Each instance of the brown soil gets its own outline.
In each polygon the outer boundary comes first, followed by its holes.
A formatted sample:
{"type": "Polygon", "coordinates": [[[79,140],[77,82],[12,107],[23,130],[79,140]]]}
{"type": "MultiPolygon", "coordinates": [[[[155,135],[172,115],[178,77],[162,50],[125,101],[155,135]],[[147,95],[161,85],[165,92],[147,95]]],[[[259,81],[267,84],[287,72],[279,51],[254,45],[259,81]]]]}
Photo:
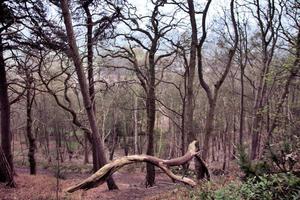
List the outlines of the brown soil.
{"type": "Polygon", "coordinates": [[[72,199],[76,200],[79,199],[90,200],[94,199],[111,200],[117,200],[148,199],[156,199],[155,196],[158,196],[175,188],[176,186],[168,177],[163,174],[158,173],[156,180],[156,186],[149,188],[145,188],[144,184],[145,174],[140,172],[131,173],[127,172],[115,173],[114,177],[119,187],[119,190],[109,191],[107,188],[106,183],[96,188],[85,191],[78,191],[71,194],[65,193],[64,189],[83,180],[83,178],[89,176],[86,174],[73,174],[64,180],[59,179],[59,187],[57,187],[57,180],[50,172],[42,171],[37,175],[33,176],[29,175],[24,169],[17,169],[17,176],[14,177],[17,184],[17,188],[10,189],[3,185],[0,185],[0,200],[46,200],[57,199],[57,193],[58,195],[58,199],[72,199]],[[57,192],[57,188],[59,188],[58,194],[57,192]]]}

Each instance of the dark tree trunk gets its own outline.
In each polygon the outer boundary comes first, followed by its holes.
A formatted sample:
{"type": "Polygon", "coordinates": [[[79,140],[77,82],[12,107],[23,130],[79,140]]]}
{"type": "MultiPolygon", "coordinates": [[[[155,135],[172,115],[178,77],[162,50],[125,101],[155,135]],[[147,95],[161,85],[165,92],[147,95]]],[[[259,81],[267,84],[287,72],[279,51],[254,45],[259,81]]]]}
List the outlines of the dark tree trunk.
{"type": "MultiPolygon", "coordinates": [[[[72,20],[68,6],[68,0],[61,0],[61,7],[65,25],[71,54],[75,67],[76,72],[77,74],[83,100],[84,106],[87,113],[88,118],[90,125],[92,134],[92,138],[93,144],[92,142],[93,154],[94,158],[100,162],[94,163],[96,168],[98,169],[107,163],[107,161],[102,142],[100,141],[98,128],[97,126],[95,114],[93,108],[93,104],[90,97],[88,85],[86,79],[81,60],[76,42],[73,30],[72,20]]],[[[109,189],[116,189],[118,188],[111,176],[107,181],[109,189]]]]}
{"type": "MultiPolygon", "coordinates": [[[[147,105],[147,126],[148,138],[147,155],[155,156],[154,155],[154,136],[155,116],[155,91],[153,86],[149,88],[146,105],[147,105]]],[[[152,163],[147,163],[146,166],[147,170],[146,179],[146,187],[150,186],[151,187],[154,185],[155,181],[155,170],[154,165],[150,164],[152,163]]]]}
{"type": "Polygon", "coordinates": [[[7,182],[7,186],[12,187],[16,187],[16,185],[13,178],[13,174],[8,162],[7,161],[6,157],[3,151],[1,145],[0,147],[0,182],[7,182]]]}
{"type": "Polygon", "coordinates": [[[193,100],[194,96],[193,87],[195,73],[196,61],[197,41],[197,28],[195,16],[195,12],[194,7],[193,0],[188,0],[189,12],[192,31],[191,37],[192,39],[191,43],[190,56],[189,66],[188,66],[186,75],[187,77],[187,93],[186,100],[187,98],[186,109],[186,127],[185,125],[186,132],[188,139],[187,143],[189,143],[194,140],[196,139],[196,137],[193,131],[193,121],[194,105],[193,100]]]}
{"type": "MultiPolygon", "coordinates": [[[[147,126],[148,142],[146,155],[154,156],[154,137],[155,115],[156,109],[155,100],[156,97],[155,92],[155,60],[154,62],[155,53],[157,45],[157,40],[156,42],[154,41],[152,45],[151,49],[149,53],[149,71],[148,69],[149,75],[148,73],[149,82],[148,86],[146,103],[147,121],[147,126]]],[[[150,186],[151,187],[154,185],[155,181],[155,167],[151,163],[147,163],[146,166],[147,171],[146,176],[146,187],[150,186]]]]}
{"type": "Polygon", "coordinates": [[[6,76],[5,64],[3,54],[4,51],[2,41],[2,37],[0,34],[0,96],[1,116],[1,143],[2,149],[9,165],[11,170],[13,171],[13,165],[11,147],[11,142],[12,138],[10,130],[10,105],[8,97],[8,86],[6,76]]]}
{"type": "MultiPolygon", "coordinates": [[[[213,125],[215,112],[216,102],[216,98],[209,100],[209,107],[207,113],[205,125],[205,132],[203,145],[203,149],[202,158],[203,160],[207,160],[208,159],[209,147],[209,142],[211,134],[213,130],[213,125]]],[[[217,91],[214,92],[217,93],[217,91]]]]}
{"type": "Polygon", "coordinates": [[[259,140],[262,128],[262,122],[263,118],[262,111],[265,105],[266,101],[266,96],[268,87],[268,83],[267,76],[269,72],[271,62],[275,51],[275,47],[277,43],[279,31],[281,24],[281,19],[282,15],[280,13],[276,19],[275,14],[278,8],[275,5],[273,1],[268,1],[266,5],[264,5],[259,1],[255,1],[254,5],[256,10],[255,11],[256,15],[255,17],[258,23],[260,32],[262,53],[262,67],[260,75],[258,82],[257,91],[255,96],[254,109],[254,116],[252,128],[252,133],[251,154],[250,156],[251,160],[256,159],[259,152],[259,140]]]}
{"type": "Polygon", "coordinates": [[[185,104],[185,100],[184,98],[183,105],[181,116],[182,116],[181,123],[181,155],[184,155],[185,154],[186,144],[186,140],[185,125],[185,108],[186,108],[185,104]]]}
{"type": "Polygon", "coordinates": [[[34,97],[34,95],[31,95],[31,78],[29,73],[27,72],[26,71],[27,82],[26,101],[26,111],[27,119],[26,124],[27,136],[29,144],[28,158],[30,167],[30,173],[31,175],[35,175],[36,174],[36,170],[35,151],[36,146],[35,142],[35,139],[32,133],[32,105],[34,97]]]}
{"type": "Polygon", "coordinates": [[[255,106],[254,111],[255,111],[255,115],[253,120],[252,131],[251,152],[250,156],[252,160],[256,158],[258,153],[259,137],[260,132],[261,128],[261,122],[263,119],[261,112],[261,106],[255,106]]]}
{"type": "Polygon", "coordinates": [[[240,75],[241,90],[240,105],[240,119],[239,136],[239,144],[241,148],[243,146],[244,136],[244,126],[245,122],[244,107],[244,66],[241,66],[240,75]]]}
{"type": "MultiPolygon", "coordinates": [[[[186,113],[185,111],[186,116],[185,123],[186,123],[185,128],[186,129],[185,133],[187,136],[187,143],[189,143],[194,140],[196,140],[196,136],[193,130],[193,121],[194,105],[193,100],[194,96],[193,87],[195,72],[196,63],[197,49],[198,40],[197,35],[197,26],[195,14],[195,10],[193,0],[188,0],[189,13],[192,32],[191,37],[192,38],[191,42],[190,55],[189,64],[187,68],[187,74],[186,72],[187,80],[187,88],[186,97],[187,101],[185,105],[183,106],[186,106],[186,113]]],[[[200,162],[199,164],[199,159],[194,159],[195,163],[196,173],[203,173],[202,166],[200,162]]],[[[197,174],[197,177],[203,177],[203,174],[197,174]]]]}
{"type": "Polygon", "coordinates": [[[94,102],[95,96],[94,80],[93,61],[93,25],[92,16],[90,12],[89,5],[91,1],[86,1],[88,2],[84,4],[83,7],[85,11],[87,19],[86,18],[87,34],[87,51],[88,69],[88,76],[89,92],[92,104],[93,104],[93,108],[94,112],[96,112],[95,101],[94,102]]]}

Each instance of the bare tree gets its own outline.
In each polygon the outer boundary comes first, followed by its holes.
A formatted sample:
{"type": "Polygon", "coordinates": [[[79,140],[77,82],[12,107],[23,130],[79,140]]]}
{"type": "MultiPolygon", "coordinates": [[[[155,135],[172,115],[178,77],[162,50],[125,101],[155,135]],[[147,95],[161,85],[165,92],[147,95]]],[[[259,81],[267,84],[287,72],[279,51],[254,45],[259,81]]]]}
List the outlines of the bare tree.
{"type": "Polygon", "coordinates": [[[281,1],[278,2],[278,6],[275,0],[270,0],[266,1],[266,5],[263,5],[261,1],[255,0],[252,3],[255,8],[254,9],[250,8],[253,16],[257,21],[259,29],[261,44],[261,53],[262,53],[260,73],[257,85],[257,88],[255,96],[254,109],[254,115],[252,127],[252,132],[251,155],[251,159],[255,159],[258,155],[259,141],[260,134],[261,134],[263,118],[262,111],[266,103],[267,87],[267,76],[270,70],[271,61],[272,61],[275,49],[277,42],[279,29],[281,22],[282,8],[281,1]]]}
{"type": "MultiPolygon", "coordinates": [[[[225,69],[221,75],[219,79],[214,85],[214,88],[211,88],[204,78],[203,73],[203,55],[202,51],[203,49],[203,45],[207,36],[206,23],[206,19],[208,11],[211,1],[209,0],[206,4],[204,9],[202,12],[202,35],[199,42],[197,46],[198,72],[198,75],[201,87],[203,88],[206,93],[209,105],[208,110],[206,116],[205,129],[203,147],[203,152],[202,156],[205,161],[207,158],[209,147],[209,142],[213,128],[213,124],[215,112],[216,105],[219,91],[226,77],[229,72],[235,52],[237,48],[238,40],[238,34],[237,27],[234,10],[234,0],[231,1],[230,6],[230,12],[232,27],[234,31],[234,35],[231,37],[233,44],[228,52],[228,56],[225,65],[225,69]]],[[[195,18],[193,21],[196,22],[195,18]]]]}
{"type": "MultiPolygon", "coordinates": [[[[8,31],[9,27],[13,25],[14,21],[14,17],[11,11],[4,2],[0,2],[0,11],[4,17],[1,17],[0,39],[0,94],[1,116],[1,154],[1,158],[4,163],[4,166],[2,166],[1,170],[3,169],[7,172],[3,174],[5,175],[13,174],[13,168],[14,170],[11,148],[11,143],[12,137],[10,127],[10,104],[8,94],[8,84],[6,72],[6,67],[5,63],[4,52],[8,47],[4,42],[4,35],[9,34],[8,31]],[[5,163],[8,162],[9,168],[5,163]],[[2,157],[4,152],[5,158],[2,157]]],[[[5,176],[4,180],[8,180],[13,183],[13,176],[5,176]]],[[[15,184],[11,184],[12,187],[15,184]]]]}
{"type": "MultiPolygon", "coordinates": [[[[92,135],[94,143],[95,143],[94,148],[97,148],[99,159],[98,157],[99,163],[99,168],[107,163],[107,161],[104,150],[103,145],[100,140],[98,128],[96,122],[95,114],[93,108],[90,96],[88,90],[88,86],[81,60],[75,38],[73,28],[72,21],[69,9],[67,0],[61,0],[61,7],[68,38],[68,42],[70,49],[71,57],[74,63],[76,72],[77,74],[83,100],[84,105],[87,113],[90,125],[92,131],[92,135]]],[[[118,188],[114,182],[112,177],[107,180],[109,189],[116,189],[118,188]]]]}
{"type": "MultiPolygon", "coordinates": [[[[175,52],[173,51],[158,55],[158,52],[160,44],[168,32],[170,32],[174,27],[175,13],[169,19],[161,13],[160,8],[165,5],[165,1],[158,0],[152,2],[154,6],[150,16],[144,16],[140,17],[135,13],[130,12],[135,8],[128,7],[129,9],[127,15],[123,15],[123,22],[133,33],[138,34],[146,39],[149,43],[145,45],[144,39],[129,34],[119,34],[116,36],[120,38],[123,37],[128,41],[128,48],[116,45],[118,52],[112,52],[111,50],[107,49],[111,53],[105,56],[122,58],[126,59],[134,67],[113,66],[115,67],[128,69],[134,71],[145,93],[145,99],[147,119],[147,130],[148,138],[147,155],[154,155],[154,129],[155,123],[156,99],[155,88],[161,81],[156,76],[157,67],[163,59],[170,57],[175,52]],[[136,52],[139,47],[145,52],[144,69],[141,69],[136,52]],[[149,19],[150,23],[147,28],[143,28],[141,24],[144,18],[149,19]],[[164,23],[160,22],[165,17],[168,21],[164,23]]],[[[153,186],[155,179],[155,171],[154,167],[151,163],[147,163],[146,186],[153,186]]],[[[172,58],[163,68],[161,71],[161,79],[164,71],[172,62],[172,58]]]]}

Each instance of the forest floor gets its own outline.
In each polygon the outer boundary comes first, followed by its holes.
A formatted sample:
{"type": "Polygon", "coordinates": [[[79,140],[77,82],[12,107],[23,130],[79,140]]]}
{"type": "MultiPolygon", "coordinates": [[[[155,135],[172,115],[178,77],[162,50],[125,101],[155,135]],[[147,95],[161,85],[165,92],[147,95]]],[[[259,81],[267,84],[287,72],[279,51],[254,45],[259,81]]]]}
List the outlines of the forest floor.
{"type": "MultiPolygon", "coordinates": [[[[143,199],[147,200],[170,199],[178,199],[178,194],[180,194],[180,199],[189,199],[188,194],[191,189],[181,184],[172,182],[170,178],[158,170],[156,174],[156,183],[154,187],[149,188],[145,188],[145,164],[135,164],[124,167],[113,175],[120,190],[108,191],[106,184],[101,185],[87,191],[77,191],[71,194],[64,192],[65,189],[80,182],[91,175],[92,164],[83,164],[83,158],[75,158],[71,161],[65,158],[63,163],[60,163],[60,173],[57,173],[57,164],[54,158],[50,163],[41,152],[36,153],[37,167],[37,175],[29,175],[29,169],[26,155],[22,149],[19,149],[21,145],[16,145],[14,157],[15,169],[16,174],[15,179],[17,187],[11,189],[0,183],[0,200],[52,200],[56,199],[65,200],[92,200],[96,199],[107,200],[124,200],[143,199]],[[181,194],[186,193],[186,198],[181,194]]],[[[222,168],[221,162],[208,163],[208,167],[212,176],[212,181],[222,185],[233,179],[238,179],[239,175],[239,170],[235,161],[231,161],[226,171],[231,173],[224,175],[213,173],[222,168]]],[[[121,152],[117,152],[117,157],[123,156],[121,152]]]]}
{"type": "Polygon", "coordinates": [[[3,185],[0,185],[0,200],[40,200],[63,199],[72,199],[77,200],[81,199],[88,200],[96,199],[111,200],[119,200],[126,199],[124,200],[139,199],[149,199],[176,188],[176,185],[172,183],[170,179],[163,174],[159,173],[156,178],[156,186],[149,188],[145,188],[144,184],[145,180],[145,173],[139,172],[118,172],[113,175],[120,190],[108,191],[106,184],[101,185],[96,188],[85,191],[77,191],[71,194],[64,192],[64,189],[81,181],[85,178],[89,176],[89,174],[74,173],[66,175],[63,179],[57,179],[50,171],[42,170],[38,171],[36,175],[33,176],[29,175],[28,171],[23,168],[16,168],[17,175],[15,177],[17,188],[10,189],[3,185]]]}
{"type": "MultiPolygon", "coordinates": [[[[134,166],[129,166],[114,174],[114,177],[119,187],[119,190],[109,191],[107,188],[106,184],[101,185],[96,188],[85,191],[77,191],[71,194],[64,192],[64,189],[81,181],[90,175],[89,173],[74,172],[64,173],[58,180],[54,175],[53,170],[47,169],[38,169],[36,176],[29,175],[28,167],[16,167],[16,174],[15,179],[17,186],[17,188],[10,189],[3,185],[0,185],[0,200],[50,200],[54,199],[71,200],[80,200],[78,199],[87,200],[97,199],[108,200],[123,200],[144,199],[148,200],[169,199],[178,199],[176,194],[180,193],[181,199],[184,195],[181,194],[190,190],[191,189],[180,184],[174,184],[165,174],[158,172],[156,178],[156,186],[149,188],[145,188],[145,173],[141,171],[141,166],[134,166]]],[[[224,183],[237,177],[231,175],[221,176],[212,176],[213,180],[224,183]]],[[[189,199],[187,195],[185,199],[189,199]]]]}

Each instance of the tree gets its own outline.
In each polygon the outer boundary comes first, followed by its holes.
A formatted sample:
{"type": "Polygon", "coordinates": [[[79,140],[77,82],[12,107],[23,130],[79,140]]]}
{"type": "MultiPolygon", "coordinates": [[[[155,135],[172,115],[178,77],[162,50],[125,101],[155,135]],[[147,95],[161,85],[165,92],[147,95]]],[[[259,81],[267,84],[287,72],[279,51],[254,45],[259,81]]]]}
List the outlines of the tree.
{"type": "MultiPolygon", "coordinates": [[[[77,74],[80,87],[84,105],[88,116],[88,118],[92,132],[93,141],[95,142],[94,148],[97,148],[99,159],[98,157],[99,163],[99,168],[107,163],[107,161],[104,150],[102,142],[100,141],[98,128],[96,122],[95,115],[89,93],[87,81],[85,75],[82,64],[75,38],[73,28],[72,21],[69,9],[67,0],[61,0],[61,7],[65,25],[67,34],[69,49],[70,47],[71,57],[75,66],[75,70],[77,74]]],[[[116,189],[118,188],[114,182],[113,178],[111,177],[107,180],[109,189],[116,189]]]]}
{"type": "Polygon", "coordinates": [[[250,154],[251,159],[257,158],[259,146],[259,137],[261,133],[263,124],[262,125],[263,119],[263,109],[266,104],[267,86],[268,73],[270,72],[270,68],[278,38],[278,32],[281,25],[282,7],[281,1],[279,1],[277,6],[274,0],[269,0],[264,3],[258,0],[254,0],[253,5],[255,6],[254,10],[250,10],[257,21],[259,29],[260,38],[261,44],[261,63],[260,73],[257,85],[257,89],[255,94],[254,109],[254,114],[252,128],[251,156],[250,154]],[[279,9],[277,8],[279,5],[279,9]]]}
{"type": "MultiPolygon", "coordinates": [[[[116,45],[116,53],[107,48],[108,54],[104,57],[122,58],[128,60],[132,67],[112,66],[116,68],[124,68],[135,72],[145,93],[145,98],[147,122],[147,134],[148,136],[147,155],[154,156],[154,131],[156,107],[156,94],[155,89],[161,81],[156,76],[158,66],[162,60],[167,58],[174,54],[174,51],[158,54],[160,43],[164,41],[165,37],[175,26],[173,21],[175,20],[175,12],[166,23],[159,22],[166,16],[162,14],[160,9],[164,6],[166,2],[161,0],[152,1],[154,6],[150,16],[139,16],[135,13],[130,13],[135,9],[129,7],[127,15],[122,15],[122,21],[129,29],[133,33],[129,34],[120,33],[116,35],[119,38],[125,38],[128,42],[128,47],[116,45]],[[140,48],[145,53],[143,65],[144,69],[141,69],[139,60],[136,51],[140,48]],[[144,29],[142,25],[144,19],[149,19],[150,23],[144,29]],[[141,38],[135,36],[134,34],[138,34],[141,38]],[[145,40],[149,42],[145,44],[145,40]]],[[[153,187],[155,180],[155,171],[154,167],[151,163],[147,163],[146,186],[153,187]]],[[[161,78],[163,75],[164,70],[172,64],[173,59],[169,60],[166,60],[167,64],[163,65],[161,71],[161,78]]]]}
{"type": "Polygon", "coordinates": [[[0,18],[1,22],[0,35],[0,94],[1,116],[1,158],[4,165],[0,168],[4,172],[0,172],[5,175],[3,181],[9,181],[11,186],[14,186],[12,174],[13,174],[13,161],[11,149],[11,143],[12,137],[10,127],[10,104],[8,94],[8,84],[7,79],[5,62],[4,55],[4,51],[8,48],[4,43],[3,39],[6,32],[9,28],[14,22],[14,17],[12,13],[3,1],[0,4],[0,12],[2,13],[0,18]],[[5,159],[3,156],[4,153],[5,159]],[[7,166],[6,161],[8,164],[7,166]]]}
{"type": "Polygon", "coordinates": [[[270,128],[269,127],[266,143],[269,148],[272,140],[274,130],[280,123],[280,112],[282,109],[283,105],[287,98],[290,91],[290,87],[292,83],[296,77],[300,69],[300,25],[297,20],[297,14],[299,14],[299,11],[295,10],[300,6],[300,3],[298,2],[291,1],[286,3],[285,8],[288,14],[288,19],[293,23],[292,26],[294,30],[290,32],[288,32],[284,27],[282,30],[283,38],[290,44],[292,48],[289,50],[291,54],[294,58],[294,60],[290,67],[288,69],[288,74],[286,78],[282,93],[278,101],[276,106],[274,115],[270,128]]]}
{"type": "MultiPolygon", "coordinates": [[[[203,55],[202,51],[203,49],[203,45],[207,36],[206,23],[206,19],[208,11],[211,1],[209,0],[206,4],[204,9],[202,12],[202,35],[198,43],[197,48],[198,70],[198,75],[201,87],[203,88],[206,93],[209,105],[208,112],[207,110],[206,116],[205,129],[203,147],[203,152],[202,156],[205,161],[208,155],[209,146],[209,142],[213,128],[213,124],[215,112],[216,105],[219,91],[230,69],[235,52],[237,48],[238,41],[238,37],[237,26],[234,11],[234,0],[231,1],[230,6],[230,12],[232,27],[234,31],[234,35],[231,37],[233,43],[228,52],[228,56],[226,61],[225,68],[219,79],[214,85],[214,88],[211,88],[205,80],[203,74],[203,55]]],[[[196,19],[193,19],[194,23],[196,22],[196,19]]]]}
{"type": "Polygon", "coordinates": [[[10,169],[9,163],[8,163],[5,155],[3,151],[1,145],[0,148],[0,182],[7,182],[7,185],[10,187],[16,187],[16,184],[15,184],[11,168],[10,169]]]}

